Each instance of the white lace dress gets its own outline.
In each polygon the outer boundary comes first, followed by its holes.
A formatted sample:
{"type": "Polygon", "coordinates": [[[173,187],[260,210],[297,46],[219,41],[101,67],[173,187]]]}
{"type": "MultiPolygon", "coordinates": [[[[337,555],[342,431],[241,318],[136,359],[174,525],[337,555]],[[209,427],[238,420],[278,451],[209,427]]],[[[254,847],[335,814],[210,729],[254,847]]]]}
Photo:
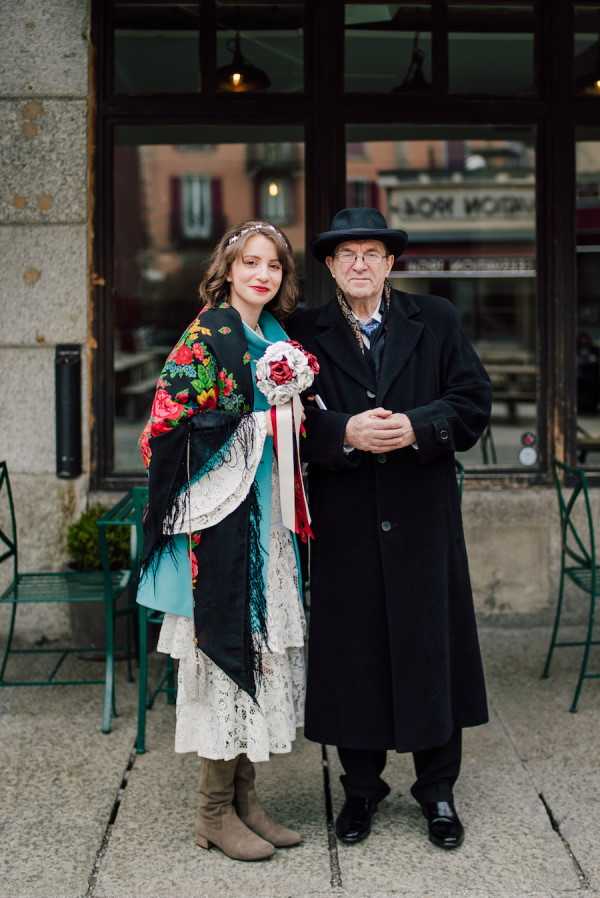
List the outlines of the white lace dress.
{"type": "MultiPolygon", "coordinates": [[[[204,758],[229,760],[244,752],[252,762],[267,761],[271,753],[289,753],[298,727],[303,724],[305,691],[304,643],[306,626],[299,590],[296,559],[290,533],[281,520],[277,465],[274,457],[273,470],[271,530],[267,584],[267,619],[268,647],[263,648],[263,676],[256,703],[243,691],[205,654],[194,649],[194,628],[192,619],[168,614],[164,617],[157,649],[179,660],[175,752],[195,752],[204,758]]],[[[233,486],[224,501],[230,509],[243,500],[248,490],[235,473],[227,479],[220,470],[221,491],[226,478],[233,486]]]]}

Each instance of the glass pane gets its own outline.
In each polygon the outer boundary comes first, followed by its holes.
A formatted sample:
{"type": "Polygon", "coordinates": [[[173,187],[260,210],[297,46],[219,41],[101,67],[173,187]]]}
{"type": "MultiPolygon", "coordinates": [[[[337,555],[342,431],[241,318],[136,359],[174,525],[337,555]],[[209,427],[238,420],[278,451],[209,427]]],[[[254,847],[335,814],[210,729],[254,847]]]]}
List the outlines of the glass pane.
{"type": "Polygon", "coordinates": [[[495,465],[519,468],[522,433],[537,430],[538,371],[536,325],[535,246],[535,175],[534,134],[532,129],[365,126],[350,126],[347,130],[347,204],[375,206],[386,216],[389,225],[407,230],[410,244],[391,275],[394,286],[407,292],[442,295],[452,301],[459,310],[465,331],[473,342],[492,379],[494,394],[492,423],[482,442],[461,457],[467,466],[495,465]]]}
{"type": "Polygon", "coordinates": [[[574,67],[575,90],[579,93],[585,95],[600,96],[600,3],[575,4],[574,67]]]}
{"type": "Polygon", "coordinates": [[[449,92],[456,94],[512,96],[531,94],[535,90],[534,67],[534,23],[533,4],[529,2],[499,2],[492,0],[476,3],[455,1],[449,3],[449,92]]]}
{"type": "Polygon", "coordinates": [[[263,90],[286,92],[302,92],[304,88],[303,42],[304,4],[296,2],[283,2],[271,4],[241,4],[232,0],[217,0],[216,6],[217,24],[217,90],[240,92],[263,90]]]}
{"type": "Polygon", "coordinates": [[[198,91],[201,85],[200,66],[200,3],[156,3],[151,5],[130,0],[115,0],[114,13],[116,26],[114,34],[114,91],[119,94],[153,94],[198,91]]]}
{"type": "Polygon", "coordinates": [[[430,90],[432,76],[431,61],[431,17],[429,0],[388,4],[347,3],[345,7],[345,90],[351,92],[417,92],[430,90]]]}
{"type": "Polygon", "coordinates": [[[197,288],[215,242],[227,228],[250,217],[270,218],[283,226],[294,248],[300,277],[304,267],[304,147],[301,127],[185,126],[118,126],[114,151],[114,224],[113,299],[115,400],[114,469],[117,473],[142,471],[136,443],[148,415],[155,383],[166,355],[198,309],[197,288]]]}
{"type": "Polygon", "coordinates": [[[578,320],[576,349],[577,365],[577,438],[578,458],[581,463],[596,468],[600,467],[600,221],[600,130],[594,128],[587,133],[579,131],[576,149],[577,193],[576,218],[578,297],[578,320]]]}

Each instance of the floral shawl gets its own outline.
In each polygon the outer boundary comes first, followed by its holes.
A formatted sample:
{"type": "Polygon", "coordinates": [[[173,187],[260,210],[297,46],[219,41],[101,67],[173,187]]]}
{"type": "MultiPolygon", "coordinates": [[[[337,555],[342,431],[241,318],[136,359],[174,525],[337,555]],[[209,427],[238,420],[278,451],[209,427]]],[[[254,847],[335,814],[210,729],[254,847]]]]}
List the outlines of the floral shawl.
{"type": "MultiPolygon", "coordinates": [[[[233,463],[229,455],[233,439],[243,452],[250,450],[254,432],[252,414],[254,399],[250,357],[240,315],[226,305],[202,312],[185,331],[168,358],[159,379],[150,417],[140,439],[140,448],[149,474],[149,504],[144,523],[145,538],[141,576],[152,575],[164,552],[172,552],[175,528],[184,522],[191,483],[222,464],[233,463]]],[[[190,534],[190,548],[196,645],[249,694],[255,698],[261,671],[261,645],[266,644],[266,598],[260,540],[261,511],[255,481],[246,499],[217,525],[190,534]]]]}

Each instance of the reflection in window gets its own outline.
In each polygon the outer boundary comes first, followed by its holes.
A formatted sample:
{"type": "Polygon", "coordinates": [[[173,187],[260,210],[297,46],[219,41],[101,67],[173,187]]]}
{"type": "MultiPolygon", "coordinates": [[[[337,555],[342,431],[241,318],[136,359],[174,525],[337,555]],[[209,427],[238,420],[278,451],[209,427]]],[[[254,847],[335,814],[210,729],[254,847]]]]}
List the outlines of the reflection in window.
{"type": "Polygon", "coordinates": [[[409,3],[385,4],[347,3],[345,7],[345,89],[349,92],[418,92],[430,90],[431,84],[431,17],[429,0],[414,0],[409,3]]]}
{"type": "Polygon", "coordinates": [[[262,90],[289,92],[301,92],[304,88],[303,48],[304,4],[291,2],[262,4],[240,3],[233,0],[216,0],[218,89],[235,92],[262,90]]]}
{"type": "Polygon", "coordinates": [[[141,471],[136,442],[148,413],[157,377],[168,352],[198,310],[197,286],[216,242],[228,227],[256,216],[259,199],[266,217],[283,224],[293,247],[301,275],[304,256],[304,151],[301,128],[262,127],[258,130],[236,126],[209,127],[149,125],[117,127],[114,151],[114,211],[113,304],[115,400],[114,469],[118,473],[141,471]]]}
{"type": "Polygon", "coordinates": [[[208,238],[212,230],[211,182],[209,178],[197,175],[186,175],[181,180],[182,204],[181,224],[183,237],[189,239],[208,238]]]}
{"type": "MultiPolygon", "coordinates": [[[[421,135],[412,130],[382,126],[350,126],[347,138],[364,141],[365,159],[347,158],[348,183],[347,202],[360,198],[356,191],[356,180],[377,185],[379,206],[390,226],[408,230],[409,246],[392,273],[393,284],[404,291],[445,296],[458,307],[464,328],[479,353],[493,382],[494,400],[491,431],[485,443],[466,453],[463,459],[469,466],[496,463],[501,466],[518,467],[522,432],[537,429],[537,388],[538,384],[535,273],[535,174],[534,135],[528,128],[502,135],[483,128],[426,128],[421,135]]],[[[365,192],[362,205],[373,205],[365,192]]]]}
{"type": "Polygon", "coordinates": [[[580,462],[596,468],[600,467],[600,231],[600,131],[592,130],[588,133],[580,132],[576,148],[577,193],[576,215],[578,299],[578,321],[576,342],[577,376],[577,442],[578,458],[580,462]]]}
{"type": "Polygon", "coordinates": [[[173,3],[156,1],[151,4],[130,2],[130,0],[113,0],[115,28],[114,39],[114,89],[116,93],[133,95],[184,92],[194,92],[200,89],[200,30],[201,24],[200,3],[173,3]]]}
{"type": "Polygon", "coordinates": [[[257,212],[257,217],[281,226],[289,224],[293,221],[293,190],[292,183],[288,178],[272,177],[261,181],[259,185],[259,206],[257,212]]]}
{"type": "Polygon", "coordinates": [[[200,89],[199,50],[199,32],[194,30],[184,31],[160,31],[120,29],[115,32],[114,43],[114,93],[128,95],[192,92],[200,89]]]}
{"type": "Polygon", "coordinates": [[[509,0],[503,3],[496,0],[481,0],[477,3],[465,2],[455,2],[448,3],[448,35],[449,92],[457,94],[512,96],[531,94],[534,90],[534,20],[533,3],[521,0],[509,0]]]}
{"type": "Polygon", "coordinates": [[[574,49],[574,72],[575,88],[578,93],[593,96],[600,96],[600,4],[576,4],[574,16],[575,24],[574,49]]]}

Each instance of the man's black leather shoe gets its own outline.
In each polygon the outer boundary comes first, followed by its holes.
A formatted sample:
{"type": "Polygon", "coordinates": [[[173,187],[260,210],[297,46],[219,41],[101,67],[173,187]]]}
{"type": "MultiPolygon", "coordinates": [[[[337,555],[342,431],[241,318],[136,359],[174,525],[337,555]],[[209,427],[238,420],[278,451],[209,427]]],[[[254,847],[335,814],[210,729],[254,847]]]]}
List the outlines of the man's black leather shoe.
{"type": "Polygon", "coordinates": [[[429,840],[438,847],[449,850],[457,848],[464,842],[464,829],[455,809],[452,801],[439,801],[437,802],[427,802],[422,805],[423,813],[428,822],[429,840]]]}
{"type": "Polygon", "coordinates": [[[346,844],[355,844],[367,838],[370,833],[372,818],[377,809],[378,802],[368,798],[354,796],[346,797],[344,805],[336,820],[335,827],[336,834],[341,841],[346,844]]]}

